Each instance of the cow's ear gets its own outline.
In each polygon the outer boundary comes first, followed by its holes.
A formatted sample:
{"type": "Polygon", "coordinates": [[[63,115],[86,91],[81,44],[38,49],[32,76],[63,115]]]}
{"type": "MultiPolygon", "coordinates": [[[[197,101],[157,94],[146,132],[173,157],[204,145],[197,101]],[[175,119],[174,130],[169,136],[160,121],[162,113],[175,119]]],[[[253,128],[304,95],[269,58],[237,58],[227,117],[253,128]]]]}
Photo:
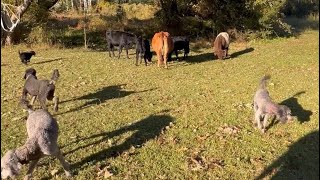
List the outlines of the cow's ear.
{"type": "Polygon", "coordinates": [[[171,35],[167,32],[163,32],[166,36],[170,36],[171,35]]]}

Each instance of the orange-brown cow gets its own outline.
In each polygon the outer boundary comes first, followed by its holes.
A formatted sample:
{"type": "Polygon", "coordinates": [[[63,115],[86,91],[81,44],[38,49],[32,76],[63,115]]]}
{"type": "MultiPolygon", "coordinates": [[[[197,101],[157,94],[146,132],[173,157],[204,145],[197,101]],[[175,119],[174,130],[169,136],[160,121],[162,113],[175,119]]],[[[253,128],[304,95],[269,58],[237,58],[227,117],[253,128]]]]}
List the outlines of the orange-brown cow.
{"type": "Polygon", "coordinates": [[[158,61],[158,67],[160,67],[160,63],[164,62],[165,66],[166,69],[167,67],[167,62],[169,54],[173,49],[174,47],[172,38],[171,38],[169,33],[161,31],[155,34],[152,39],[152,47],[155,52],[156,52],[158,61]]]}

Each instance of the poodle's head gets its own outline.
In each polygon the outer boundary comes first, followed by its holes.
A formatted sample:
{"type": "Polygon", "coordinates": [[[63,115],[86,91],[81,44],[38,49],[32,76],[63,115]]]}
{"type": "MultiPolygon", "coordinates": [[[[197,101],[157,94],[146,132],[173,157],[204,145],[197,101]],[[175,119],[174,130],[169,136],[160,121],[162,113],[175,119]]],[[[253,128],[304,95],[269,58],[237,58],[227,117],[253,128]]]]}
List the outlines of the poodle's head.
{"type": "Polygon", "coordinates": [[[279,112],[278,112],[280,117],[279,118],[282,123],[287,123],[285,122],[290,121],[294,118],[293,117],[291,113],[291,109],[288,107],[284,105],[280,105],[279,112]]]}
{"type": "Polygon", "coordinates": [[[28,68],[25,72],[24,78],[25,80],[28,76],[29,75],[33,75],[37,80],[36,75],[36,70],[33,68],[28,68]]]}
{"type": "Polygon", "coordinates": [[[19,174],[21,167],[22,166],[20,162],[19,162],[17,157],[14,151],[13,150],[9,150],[1,159],[1,178],[4,179],[9,178],[7,177],[13,178],[19,174]]]}

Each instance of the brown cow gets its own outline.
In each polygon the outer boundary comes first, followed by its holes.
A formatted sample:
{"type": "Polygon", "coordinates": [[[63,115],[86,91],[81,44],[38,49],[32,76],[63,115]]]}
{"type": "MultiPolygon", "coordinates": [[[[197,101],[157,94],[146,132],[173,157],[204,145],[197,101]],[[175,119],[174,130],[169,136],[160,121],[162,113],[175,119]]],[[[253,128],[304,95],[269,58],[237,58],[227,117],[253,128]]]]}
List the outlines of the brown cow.
{"type": "Polygon", "coordinates": [[[169,68],[167,66],[167,62],[169,54],[173,49],[174,47],[172,38],[171,38],[169,33],[161,31],[155,34],[152,39],[152,47],[155,52],[156,52],[158,61],[158,67],[160,67],[160,62],[161,64],[164,60],[165,68],[169,68]]]}
{"type": "Polygon", "coordinates": [[[228,48],[230,43],[230,39],[228,33],[224,32],[220,32],[222,33],[219,33],[214,42],[214,53],[220,60],[225,59],[228,55],[228,48]]]}

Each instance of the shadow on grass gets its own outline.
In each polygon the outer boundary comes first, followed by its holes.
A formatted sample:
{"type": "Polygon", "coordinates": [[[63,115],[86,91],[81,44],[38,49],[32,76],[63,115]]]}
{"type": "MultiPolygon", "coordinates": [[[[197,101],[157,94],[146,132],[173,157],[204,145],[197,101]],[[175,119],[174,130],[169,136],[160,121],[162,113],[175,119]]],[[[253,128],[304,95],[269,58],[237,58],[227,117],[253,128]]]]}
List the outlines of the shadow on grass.
{"type": "Polygon", "coordinates": [[[230,56],[231,58],[235,58],[241,55],[254,51],[254,48],[250,47],[252,48],[247,48],[243,50],[236,52],[232,53],[230,56]]]}
{"type": "Polygon", "coordinates": [[[192,56],[188,56],[184,61],[188,62],[189,63],[199,63],[208,61],[215,60],[215,58],[214,53],[203,53],[205,54],[200,54],[192,56]]]}
{"type": "Polygon", "coordinates": [[[56,61],[63,59],[64,58],[58,57],[60,58],[54,58],[44,61],[36,62],[31,64],[42,64],[56,61]]]}
{"type": "Polygon", "coordinates": [[[313,180],[319,179],[319,130],[312,132],[305,136],[300,139],[292,145],[290,146],[289,150],[276,160],[263,171],[259,176],[254,179],[259,180],[266,179],[267,176],[271,175],[272,177],[267,179],[279,180],[277,179],[304,179],[313,180]]]}
{"type": "Polygon", "coordinates": [[[80,161],[72,164],[72,169],[80,170],[83,165],[88,163],[90,164],[94,164],[101,161],[105,161],[107,159],[112,157],[116,157],[120,155],[124,152],[130,149],[132,146],[136,148],[138,147],[142,147],[144,143],[150,140],[155,138],[163,133],[164,128],[169,125],[169,123],[174,121],[174,118],[168,115],[150,115],[150,116],[114,131],[95,134],[91,136],[77,140],[68,144],[67,146],[73,144],[76,146],[80,141],[84,141],[86,140],[99,138],[99,140],[80,146],[79,146],[74,149],[70,151],[65,153],[66,154],[72,153],[80,149],[89,148],[93,145],[97,145],[103,143],[107,143],[108,139],[121,135],[130,131],[135,132],[131,136],[127,138],[124,142],[118,145],[113,146],[109,148],[103,149],[98,152],[92,154],[85,157],[80,161]]]}
{"type": "Polygon", "coordinates": [[[308,110],[306,110],[298,103],[298,99],[296,97],[300,96],[300,95],[305,93],[305,91],[301,91],[295,94],[291,97],[285,100],[280,103],[281,105],[285,105],[289,107],[291,109],[292,113],[292,115],[297,117],[297,119],[300,123],[304,123],[305,122],[310,121],[310,116],[313,114],[312,111],[308,110]]]}
{"type": "MultiPolygon", "coordinates": [[[[285,100],[278,104],[283,105],[285,105],[289,107],[291,111],[292,115],[292,116],[296,116],[298,121],[301,123],[303,123],[309,121],[310,121],[310,116],[312,115],[312,111],[307,110],[303,109],[303,107],[298,103],[298,99],[296,97],[301,95],[305,93],[305,91],[302,91],[298,92],[291,97],[285,100]]],[[[277,118],[273,117],[270,123],[266,129],[270,129],[273,125],[274,126],[280,122],[281,121],[279,121],[275,119],[277,118]]]]}
{"type": "Polygon", "coordinates": [[[284,23],[285,22],[291,26],[292,32],[294,36],[298,36],[304,32],[305,30],[310,29],[315,30],[319,30],[319,19],[315,18],[314,19],[308,18],[300,18],[292,17],[288,17],[284,19],[284,23]]]}
{"type": "Polygon", "coordinates": [[[107,100],[117,98],[121,98],[129,95],[134,93],[138,93],[150,91],[155,90],[153,89],[146,90],[135,92],[137,91],[123,91],[121,88],[127,84],[118,84],[120,85],[116,85],[105,87],[102,88],[93,93],[88,94],[80,97],[62,101],[58,104],[60,104],[71,101],[80,100],[88,100],[87,102],[80,106],[76,108],[74,108],[65,112],[56,114],[57,115],[59,115],[76,111],[84,109],[90,106],[95,105],[101,104],[106,102],[107,100]]]}

